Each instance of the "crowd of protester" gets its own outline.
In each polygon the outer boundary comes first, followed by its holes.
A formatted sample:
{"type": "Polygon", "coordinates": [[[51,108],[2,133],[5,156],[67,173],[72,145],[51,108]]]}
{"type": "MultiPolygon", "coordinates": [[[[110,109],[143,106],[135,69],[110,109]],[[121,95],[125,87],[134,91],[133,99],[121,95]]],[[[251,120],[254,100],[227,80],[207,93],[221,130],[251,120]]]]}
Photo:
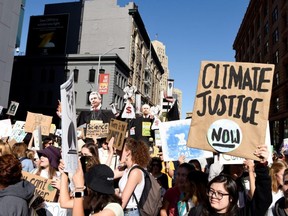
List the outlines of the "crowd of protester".
{"type": "Polygon", "coordinates": [[[35,195],[35,186],[29,182],[23,179],[21,172],[26,171],[45,178],[52,180],[52,186],[58,190],[54,202],[58,202],[62,208],[68,209],[73,216],[91,215],[120,216],[140,216],[137,200],[141,199],[145,185],[145,173],[140,169],[131,169],[135,166],[140,166],[149,172],[157,181],[161,188],[162,206],[158,213],[159,216],[173,216],[232,215],[238,216],[253,215],[261,216],[268,215],[287,215],[288,209],[288,171],[285,152],[281,152],[283,157],[274,156],[272,162],[268,163],[269,152],[267,146],[259,146],[253,154],[260,159],[256,161],[245,160],[243,164],[231,165],[221,165],[216,158],[206,165],[201,164],[199,159],[187,160],[182,154],[177,161],[164,161],[161,149],[144,141],[128,137],[125,140],[122,151],[117,151],[113,148],[114,140],[113,136],[110,140],[98,140],[78,138],[85,142],[79,149],[79,156],[78,167],[75,173],[65,173],[65,161],[61,157],[61,146],[53,136],[43,137],[41,150],[35,150],[28,148],[29,140],[15,144],[11,147],[6,140],[0,140],[0,216],[19,215],[28,215],[33,211],[40,215],[45,215],[44,206],[34,205],[29,204],[35,195]]]}

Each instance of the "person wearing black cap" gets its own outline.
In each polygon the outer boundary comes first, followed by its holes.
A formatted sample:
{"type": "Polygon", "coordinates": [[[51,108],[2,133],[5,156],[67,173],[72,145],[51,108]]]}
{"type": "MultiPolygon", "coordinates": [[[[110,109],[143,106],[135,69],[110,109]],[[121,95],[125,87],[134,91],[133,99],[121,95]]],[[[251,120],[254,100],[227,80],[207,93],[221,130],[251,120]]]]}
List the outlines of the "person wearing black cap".
{"type": "Polygon", "coordinates": [[[84,202],[87,207],[91,211],[90,215],[95,216],[124,216],[123,210],[121,206],[121,199],[115,195],[114,184],[114,174],[112,170],[106,165],[102,164],[96,165],[89,169],[84,175],[80,162],[78,162],[78,167],[76,172],[73,177],[73,182],[75,187],[73,208],[72,215],[75,216],[84,216],[84,202]],[[86,184],[87,188],[88,195],[83,199],[85,186],[84,185],[84,179],[86,184]]]}

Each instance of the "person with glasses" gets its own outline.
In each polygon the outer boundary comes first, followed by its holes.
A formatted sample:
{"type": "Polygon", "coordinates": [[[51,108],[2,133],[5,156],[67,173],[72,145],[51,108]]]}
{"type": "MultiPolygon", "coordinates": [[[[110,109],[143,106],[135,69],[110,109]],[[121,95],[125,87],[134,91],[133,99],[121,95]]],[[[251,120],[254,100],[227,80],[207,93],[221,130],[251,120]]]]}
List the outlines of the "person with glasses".
{"type": "Polygon", "coordinates": [[[267,145],[256,147],[258,148],[253,154],[260,158],[260,161],[255,163],[254,169],[256,174],[255,189],[253,196],[251,200],[247,199],[244,207],[240,208],[237,204],[239,195],[236,181],[230,176],[225,174],[221,174],[212,179],[208,184],[207,188],[207,192],[208,200],[203,204],[193,208],[189,211],[189,216],[224,215],[238,216],[255,215],[260,216],[264,216],[272,201],[271,184],[271,179],[269,175],[269,170],[267,166],[268,150],[267,145]]]}

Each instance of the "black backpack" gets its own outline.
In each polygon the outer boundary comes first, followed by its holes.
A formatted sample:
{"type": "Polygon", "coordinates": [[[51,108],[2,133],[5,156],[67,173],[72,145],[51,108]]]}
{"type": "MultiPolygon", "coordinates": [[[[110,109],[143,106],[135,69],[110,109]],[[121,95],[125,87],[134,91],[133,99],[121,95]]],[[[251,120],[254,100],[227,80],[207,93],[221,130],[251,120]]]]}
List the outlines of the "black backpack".
{"type": "Polygon", "coordinates": [[[137,165],[133,166],[129,172],[128,177],[132,170],[136,168],[141,169],[144,174],[144,177],[145,183],[143,191],[139,201],[138,201],[134,192],[132,194],[136,201],[140,216],[157,216],[159,213],[160,209],[162,205],[161,188],[161,187],[155,178],[147,171],[141,167],[137,165]]]}

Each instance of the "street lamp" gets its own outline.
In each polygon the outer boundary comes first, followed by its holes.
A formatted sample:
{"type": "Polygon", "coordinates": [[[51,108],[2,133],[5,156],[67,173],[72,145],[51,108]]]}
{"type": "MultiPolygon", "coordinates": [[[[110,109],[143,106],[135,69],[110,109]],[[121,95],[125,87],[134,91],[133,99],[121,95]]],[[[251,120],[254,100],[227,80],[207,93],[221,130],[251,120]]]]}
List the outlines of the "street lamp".
{"type": "Polygon", "coordinates": [[[101,57],[104,56],[110,52],[116,49],[125,49],[125,47],[123,46],[119,47],[115,47],[109,50],[103,54],[101,55],[99,55],[98,62],[98,66],[97,73],[98,71],[97,76],[97,86],[99,89],[99,77],[100,71],[101,67],[100,69],[101,61],[101,57]]]}

